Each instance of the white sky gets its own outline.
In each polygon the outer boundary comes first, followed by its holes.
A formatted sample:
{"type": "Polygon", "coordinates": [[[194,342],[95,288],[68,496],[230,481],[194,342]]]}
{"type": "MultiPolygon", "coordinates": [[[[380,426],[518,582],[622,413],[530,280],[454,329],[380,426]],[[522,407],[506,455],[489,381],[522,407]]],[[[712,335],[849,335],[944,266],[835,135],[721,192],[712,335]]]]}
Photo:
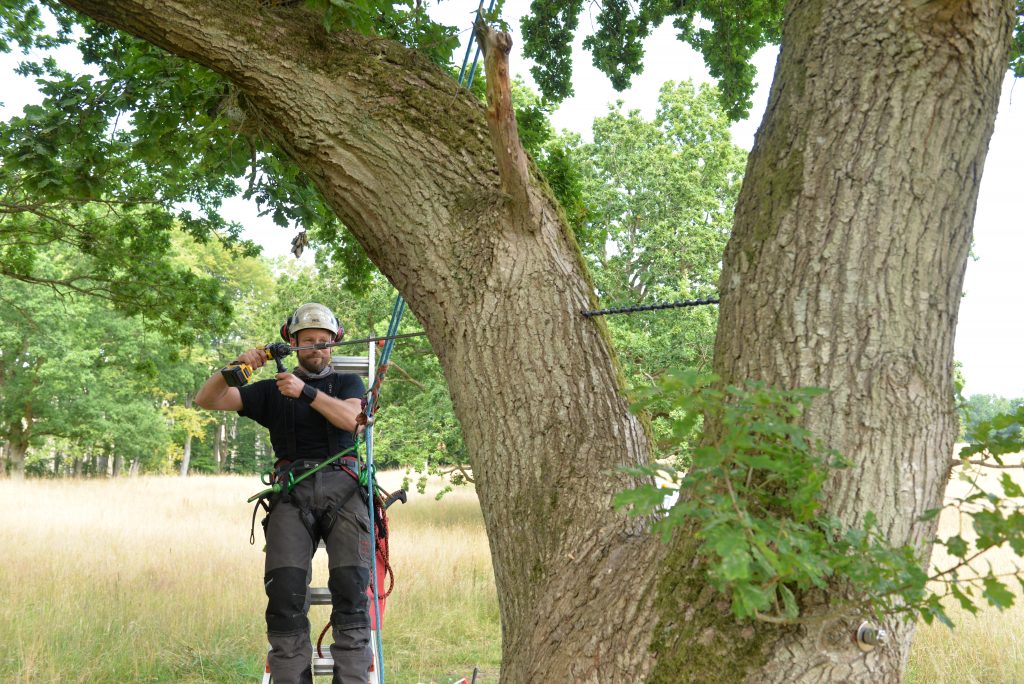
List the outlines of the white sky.
{"type": "MultiPolygon", "coordinates": [[[[976,217],[974,254],[977,258],[968,264],[964,298],[961,304],[955,356],[963,365],[967,383],[964,394],[997,394],[1009,397],[1024,397],[1024,364],[1020,359],[1024,334],[1024,317],[1017,297],[1024,289],[1024,224],[1019,203],[1019,165],[1024,157],[1024,91],[1013,94],[1013,80],[1007,76],[983,178],[976,217]]],[[[581,36],[575,42],[573,82],[577,95],[563,104],[552,118],[555,128],[575,130],[589,140],[592,119],[606,113],[608,104],[622,98],[629,109],[640,109],[648,118],[654,114],[659,87],[666,80],[712,81],[699,55],[675,39],[673,30],[667,22],[646,42],[645,70],[627,92],[616,93],[606,78],[592,67],[589,54],[581,51],[582,35],[593,25],[586,9],[580,21],[581,36]]],[[[246,226],[247,236],[262,245],[267,256],[287,255],[294,230],[282,230],[266,218],[258,218],[252,204],[237,200],[225,203],[225,216],[246,226]]],[[[766,48],[757,54],[758,86],[750,119],[733,125],[734,142],[749,150],[765,106],[776,54],[775,48],[766,48]]],[[[9,116],[27,103],[39,100],[32,83],[11,75],[19,56],[0,55],[0,73],[3,77],[1,117],[9,116]]],[[[472,1],[456,0],[442,3],[431,12],[442,22],[468,27],[462,31],[463,47],[455,54],[460,63],[475,7],[472,1]]],[[[529,82],[529,63],[520,55],[519,15],[528,8],[527,0],[507,0],[505,11],[515,42],[511,68],[529,82]]]]}

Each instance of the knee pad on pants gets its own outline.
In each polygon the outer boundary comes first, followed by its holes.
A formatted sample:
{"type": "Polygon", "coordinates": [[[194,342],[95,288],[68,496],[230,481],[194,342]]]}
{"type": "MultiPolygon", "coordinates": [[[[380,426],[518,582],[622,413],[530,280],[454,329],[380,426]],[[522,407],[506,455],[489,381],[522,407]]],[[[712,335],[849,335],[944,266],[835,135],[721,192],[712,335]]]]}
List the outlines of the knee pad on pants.
{"type": "Polygon", "coordinates": [[[279,634],[289,634],[300,632],[309,633],[309,621],[305,614],[307,587],[307,573],[305,569],[292,567],[280,567],[269,571],[265,576],[264,583],[268,601],[266,612],[266,618],[268,633],[279,634]]]}
{"type": "Polygon", "coordinates": [[[328,586],[332,599],[331,624],[340,629],[351,627],[366,627],[370,625],[369,617],[367,589],[369,578],[369,569],[358,566],[342,566],[330,569],[328,586]]]}

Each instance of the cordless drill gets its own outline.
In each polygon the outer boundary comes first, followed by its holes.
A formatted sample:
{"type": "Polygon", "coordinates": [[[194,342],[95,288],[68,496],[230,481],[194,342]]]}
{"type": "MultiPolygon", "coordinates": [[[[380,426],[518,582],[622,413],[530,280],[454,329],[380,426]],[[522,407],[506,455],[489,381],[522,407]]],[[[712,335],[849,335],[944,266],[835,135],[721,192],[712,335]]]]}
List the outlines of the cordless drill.
{"type": "MultiPolygon", "coordinates": [[[[236,360],[221,369],[220,373],[229,387],[239,387],[247,384],[253,374],[253,369],[250,365],[241,363],[236,360]]],[[[291,354],[292,349],[287,343],[279,342],[266,345],[263,350],[268,360],[272,359],[276,362],[278,372],[287,372],[282,359],[291,354]]]]}

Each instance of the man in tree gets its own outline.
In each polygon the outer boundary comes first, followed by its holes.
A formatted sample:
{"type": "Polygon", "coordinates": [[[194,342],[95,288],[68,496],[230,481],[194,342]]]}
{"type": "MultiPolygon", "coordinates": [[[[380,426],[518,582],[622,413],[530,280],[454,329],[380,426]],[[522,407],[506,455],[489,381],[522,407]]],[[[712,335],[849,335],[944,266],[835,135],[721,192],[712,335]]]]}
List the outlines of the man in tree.
{"type": "MultiPolygon", "coordinates": [[[[310,645],[306,598],[313,554],[320,539],[324,540],[329,558],[329,585],[332,601],[334,684],[366,683],[371,658],[367,591],[370,555],[368,511],[358,485],[358,460],[352,454],[298,483],[291,491],[286,488],[272,498],[270,512],[263,522],[267,541],[264,584],[268,599],[266,618],[270,645],[269,664],[275,682],[282,684],[312,683],[310,645]]],[[[324,459],[352,448],[364,387],[357,375],[336,373],[330,365],[330,348],[298,350],[298,365],[292,373],[279,372],[276,377],[238,388],[228,386],[219,371],[209,378],[196,396],[196,403],[204,409],[236,411],[268,428],[276,457],[275,478],[295,476],[318,466],[324,459]]],[[[293,346],[306,346],[339,341],[344,332],[333,313],[322,304],[310,303],[300,306],[281,328],[281,335],[293,346]]],[[[259,368],[268,360],[264,348],[254,348],[239,356],[238,362],[259,368]]]]}

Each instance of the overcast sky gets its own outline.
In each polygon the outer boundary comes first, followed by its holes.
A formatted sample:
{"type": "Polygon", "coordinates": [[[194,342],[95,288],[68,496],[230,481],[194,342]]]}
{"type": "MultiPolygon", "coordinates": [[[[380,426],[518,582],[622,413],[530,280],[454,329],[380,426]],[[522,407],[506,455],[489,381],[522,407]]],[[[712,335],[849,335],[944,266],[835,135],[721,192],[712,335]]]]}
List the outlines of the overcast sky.
{"type": "MultiPolygon", "coordinates": [[[[1014,96],[1013,80],[1007,77],[983,178],[976,220],[974,256],[968,267],[957,332],[956,357],[964,366],[967,394],[997,394],[1009,397],[1024,397],[1024,364],[1021,359],[1024,324],[1020,296],[1024,289],[1024,211],[1017,205],[1021,174],[1018,169],[1024,153],[1024,88],[1014,96]]],[[[562,105],[552,118],[555,127],[574,130],[589,139],[591,121],[607,112],[608,104],[618,99],[652,117],[660,85],[667,80],[711,81],[699,55],[675,39],[671,26],[663,25],[646,43],[645,71],[627,92],[617,93],[590,64],[589,54],[581,52],[582,32],[576,43],[573,81],[577,95],[562,105]]],[[[248,227],[248,236],[264,246],[264,254],[286,255],[295,231],[278,229],[270,221],[256,217],[254,208],[240,201],[226,203],[226,215],[248,227]]],[[[776,51],[771,47],[757,53],[758,87],[750,119],[733,125],[734,142],[749,150],[767,100],[776,51]]],[[[4,74],[3,102],[6,106],[0,113],[5,118],[37,98],[31,84],[11,74],[17,57],[0,55],[0,73],[4,74]]],[[[440,3],[433,14],[448,23],[467,27],[461,34],[464,42],[468,37],[474,3],[461,0],[440,3]]],[[[505,7],[515,42],[511,68],[530,82],[527,63],[519,53],[518,15],[528,8],[527,0],[508,0],[505,7]]],[[[593,24],[586,10],[579,24],[583,32],[593,24]]],[[[456,52],[460,62],[464,52],[456,52]]]]}

